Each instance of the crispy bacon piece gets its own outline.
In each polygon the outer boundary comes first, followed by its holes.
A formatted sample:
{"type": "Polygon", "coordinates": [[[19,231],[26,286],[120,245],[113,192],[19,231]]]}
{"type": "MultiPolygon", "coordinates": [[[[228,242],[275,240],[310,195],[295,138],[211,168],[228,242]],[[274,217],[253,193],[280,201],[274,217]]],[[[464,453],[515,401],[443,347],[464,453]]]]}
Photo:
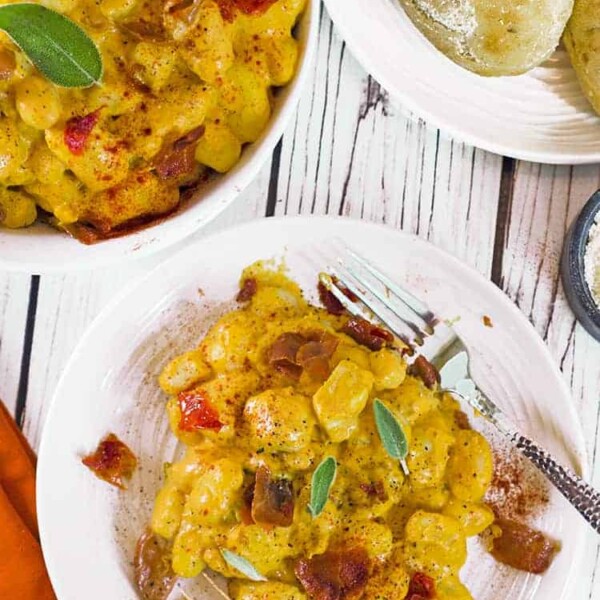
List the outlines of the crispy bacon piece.
{"type": "Polygon", "coordinates": [[[330,372],[329,359],[331,356],[320,342],[307,342],[298,351],[296,359],[299,364],[313,379],[324,380],[328,377],[330,372]]]}
{"type": "Polygon", "coordinates": [[[245,525],[250,525],[254,523],[254,521],[251,513],[254,496],[254,492],[256,483],[255,478],[251,483],[244,488],[242,496],[243,500],[242,506],[240,510],[240,516],[241,522],[245,525]]]}
{"type": "Polygon", "coordinates": [[[197,165],[195,158],[195,146],[197,141],[204,135],[205,127],[201,126],[192,130],[184,136],[180,138],[173,143],[164,147],[157,155],[154,159],[154,167],[158,176],[163,180],[184,177],[192,175],[197,165]]]}
{"type": "Polygon", "coordinates": [[[265,466],[260,466],[257,471],[251,504],[251,513],[252,519],[255,523],[267,526],[288,527],[293,524],[294,502],[294,495],[292,482],[285,478],[272,478],[269,469],[265,466]]]}
{"type": "Polygon", "coordinates": [[[392,333],[366,320],[359,317],[353,317],[343,326],[342,331],[351,337],[360,344],[365,346],[371,350],[377,351],[390,344],[394,341],[394,337],[392,333]]]}
{"type": "Polygon", "coordinates": [[[307,342],[299,348],[296,357],[296,361],[313,379],[320,380],[324,380],[330,375],[330,368],[329,361],[337,348],[339,341],[337,337],[324,331],[316,331],[305,334],[307,342]]]}
{"type": "Polygon", "coordinates": [[[148,529],[139,539],[136,548],[134,561],[135,579],[138,589],[143,600],[166,600],[175,584],[177,577],[172,568],[168,542],[148,529]]]}
{"type": "Polygon", "coordinates": [[[495,559],[516,569],[535,574],[542,574],[548,569],[560,548],[558,543],[547,538],[544,534],[521,523],[505,519],[499,519],[494,523],[502,530],[502,535],[492,540],[491,553],[495,559]]]}
{"type": "Polygon", "coordinates": [[[323,353],[330,357],[333,355],[339,344],[339,339],[335,335],[323,330],[316,330],[305,333],[304,335],[309,342],[318,342],[321,346],[323,353]]]}
{"type": "Polygon", "coordinates": [[[268,361],[277,370],[295,379],[299,378],[303,370],[315,379],[325,380],[330,372],[329,360],[337,348],[338,340],[335,336],[324,331],[315,331],[302,334],[290,332],[282,334],[274,343],[268,352],[268,361]]]}
{"type": "Polygon", "coordinates": [[[243,280],[239,293],[236,297],[236,301],[241,303],[250,301],[256,293],[258,288],[258,284],[256,278],[247,278],[243,280]]]}
{"type": "Polygon", "coordinates": [[[412,577],[409,586],[409,590],[405,600],[430,600],[435,598],[435,581],[424,573],[417,572],[412,577]]]}
{"type": "Polygon", "coordinates": [[[441,381],[440,375],[436,367],[429,362],[424,356],[418,356],[410,368],[410,372],[411,374],[420,378],[428,388],[432,389],[435,385],[441,381]]]}
{"type": "Polygon", "coordinates": [[[115,434],[109,433],[99,444],[96,450],[91,454],[82,458],[82,463],[95,473],[97,477],[121,489],[125,489],[125,481],[130,479],[137,465],[137,460],[135,456],[128,446],[121,441],[115,434]]]}
{"type": "Polygon", "coordinates": [[[333,315],[338,316],[342,315],[345,311],[345,309],[341,302],[334,296],[332,292],[328,290],[322,282],[318,282],[318,291],[320,300],[327,312],[333,315]]]}
{"type": "Polygon", "coordinates": [[[302,372],[302,367],[296,363],[296,359],[299,349],[306,343],[306,339],[301,334],[289,332],[279,336],[269,350],[267,358],[268,362],[278,371],[294,379],[299,379],[302,372]]]}
{"type": "Polygon", "coordinates": [[[368,581],[371,566],[369,557],[365,549],[361,547],[355,547],[347,550],[329,550],[325,553],[308,559],[302,559],[297,562],[295,568],[295,574],[311,599],[316,600],[350,600],[360,598],[368,581]]]}
{"type": "Polygon", "coordinates": [[[236,11],[237,10],[246,14],[260,15],[267,11],[276,0],[217,0],[223,20],[230,22],[234,20],[236,11]]]}
{"type": "Polygon", "coordinates": [[[224,424],[219,419],[219,413],[211,404],[208,399],[206,392],[198,389],[179,393],[178,397],[178,401],[181,413],[179,425],[179,430],[187,432],[195,432],[208,429],[213,430],[220,431],[224,424]]]}
{"type": "Polygon", "coordinates": [[[100,109],[99,109],[84,116],[74,117],[68,120],[64,132],[64,142],[71,153],[78,156],[82,155],[90,135],[98,121],[100,114],[100,109]]]}
{"type": "Polygon", "coordinates": [[[460,429],[464,430],[468,430],[472,429],[469,419],[468,415],[464,412],[460,410],[456,410],[454,414],[454,419],[456,426],[460,429]]]}
{"type": "MultiPolygon", "coordinates": [[[[338,316],[344,314],[345,310],[343,305],[329,289],[320,281],[318,284],[318,289],[319,297],[321,302],[329,313],[338,316]]],[[[352,302],[356,302],[358,299],[354,293],[344,286],[334,276],[332,279],[340,291],[352,302]]]]}

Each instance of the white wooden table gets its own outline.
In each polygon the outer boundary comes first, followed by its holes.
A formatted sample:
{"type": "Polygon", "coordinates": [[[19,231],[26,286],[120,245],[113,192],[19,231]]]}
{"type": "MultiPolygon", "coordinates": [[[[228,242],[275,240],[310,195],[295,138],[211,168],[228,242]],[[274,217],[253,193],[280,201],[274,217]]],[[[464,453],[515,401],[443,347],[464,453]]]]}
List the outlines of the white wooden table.
{"type": "MultiPolygon", "coordinates": [[[[499,157],[445,138],[445,134],[406,114],[354,60],[323,9],[315,75],[281,143],[256,180],[229,209],[198,236],[244,221],[276,215],[319,214],[342,215],[386,224],[425,237],[470,264],[504,290],[530,320],[546,342],[572,390],[585,433],[594,482],[600,488],[600,346],[574,320],[559,281],[559,256],[567,228],[586,200],[600,185],[600,166],[572,167],[542,166],[499,157]]],[[[0,393],[33,445],[37,447],[52,393],[69,355],[92,319],[122,287],[174,252],[177,248],[133,264],[103,270],[58,276],[34,276],[0,273],[0,393]]],[[[586,562],[572,600],[600,600],[600,545],[594,534],[581,542],[587,544],[586,562]]]]}

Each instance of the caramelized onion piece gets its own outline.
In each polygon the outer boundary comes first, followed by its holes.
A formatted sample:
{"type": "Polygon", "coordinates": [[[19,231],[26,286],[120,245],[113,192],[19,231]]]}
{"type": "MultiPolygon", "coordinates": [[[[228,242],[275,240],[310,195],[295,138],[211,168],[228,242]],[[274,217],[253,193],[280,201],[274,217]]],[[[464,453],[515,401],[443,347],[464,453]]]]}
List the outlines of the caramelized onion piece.
{"type": "Polygon", "coordinates": [[[128,446],[121,441],[115,434],[111,433],[100,442],[95,452],[83,458],[82,463],[95,473],[97,477],[121,489],[125,489],[125,481],[130,479],[137,465],[137,460],[135,456],[128,446]]]}
{"type": "Polygon", "coordinates": [[[392,333],[366,320],[359,317],[353,317],[343,326],[342,331],[354,339],[358,343],[374,351],[380,350],[385,346],[389,345],[394,341],[394,337],[392,333]]]}
{"type": "Polygon", "coordinates": [[[492,539],[490,552],[495,559],[516,569],[535,574],[542,574],[548,569],[560,548],[558,543],[548,538],[541,532],[533,529],[524,524],[515,521],[504,519],[499,519],[495,523],[502,531],[501,535],[492,539]]]}
{"type": "Polygon", "coordinates": [[[168,542],[148,529],[139,539],[136,548],[134,563],[135,579],[139,591],[143,600],[166,600],[175,584],[177,577],[172,568],[168,542]]]}
{"type": "Polygon", "coordinates": [[[310,559],[302,559],[297,562],[295,569],[295,574],[311,599],[316,600],[350,600],[360,598],[366,586],[370,572],[370,560],[365,549],[360,547],[356,547],[346,550],[335,551],[330,550],[321,555],[315,556],[310,559]]]}
{"type": "Polygon", "coordinates": [[[270,526],[287,527],[291,526],[293,522],[294,504],[294,496],[292,482],[285,478],[272,478],[269,469],[264,466],[260,466],[256,474],[255,486],[253,490],[251,514],[253,521],[258,524],[270,526]]]}

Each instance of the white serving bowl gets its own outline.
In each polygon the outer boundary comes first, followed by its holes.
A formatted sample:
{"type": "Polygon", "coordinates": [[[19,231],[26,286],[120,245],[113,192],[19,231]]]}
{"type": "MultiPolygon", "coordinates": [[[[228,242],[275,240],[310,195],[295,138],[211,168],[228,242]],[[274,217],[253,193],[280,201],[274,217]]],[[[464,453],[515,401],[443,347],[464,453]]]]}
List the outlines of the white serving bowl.
{"type": "Polygon", "coordinates": [[[306,10],[296,28],[296,36],[300,45],[299,59],[295,78],[290,84],[279,90],[275,97],[272,116],[261,139],[245,148],[240,162],[227,174],[216,178],[202,187],[194,197],[188,200],[178,212],[152,226],[119,238],[111,239],[87,246],[46,225],[38,223],[25,229],[15,230],[0,228],[0,270],[36,273],[45,273],[96,268],[145,256],[170,246],[197,231],[216,217],[247,187],[273,152],[297,106],[304,86],[311,71],[318,35],[320,3],[316,0],[309,0],[306,10]]]}

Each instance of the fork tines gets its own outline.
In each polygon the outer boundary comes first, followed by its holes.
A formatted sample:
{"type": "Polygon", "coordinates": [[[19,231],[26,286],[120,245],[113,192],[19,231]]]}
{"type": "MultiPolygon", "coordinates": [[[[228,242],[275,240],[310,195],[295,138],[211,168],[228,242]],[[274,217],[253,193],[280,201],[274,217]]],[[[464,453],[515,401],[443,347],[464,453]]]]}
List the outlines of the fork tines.
{"type": "Polygon", "coordinates": [[[414,296],[394,282],[371,263],[346,247],[346,257],[337,259],[337,265],[329,268],[329,273],[321,273],[319,278],[324,287],[332,293],[350,314],[369,320],[377,320],[394,333],[397,337],[410,346],[417,345],[422,347],[425,337],[432,335],[437,322],[435,316],[414,296]]]}

